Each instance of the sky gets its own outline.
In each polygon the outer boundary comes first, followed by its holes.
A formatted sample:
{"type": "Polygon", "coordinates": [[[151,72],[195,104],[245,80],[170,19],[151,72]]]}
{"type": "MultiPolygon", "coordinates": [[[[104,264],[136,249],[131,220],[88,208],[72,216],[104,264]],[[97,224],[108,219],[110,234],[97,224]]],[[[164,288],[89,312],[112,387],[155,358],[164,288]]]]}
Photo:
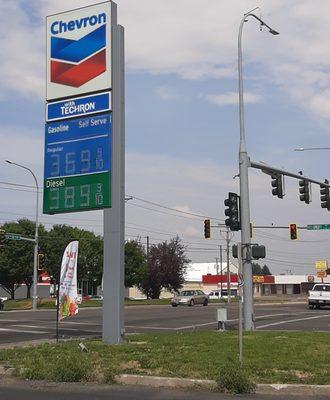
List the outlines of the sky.
{"type": "MultiPolygon", "coordinates": [[[[223,229],[216,227],[225,220],[223,202],[229,191],[239,192],[238,169],[239,124],[238,119],[237,38],[240,20],[246,12],[256,7],[255,13],[281,34],[273,37],[253,19],[244,24],[243,36],[244,88],[247,150],[251,160],[282,168],[295,173],[302,170],[305,175],[321,181],[329,177],[329,151],[293,152],[296,147],[330,147],[330,66],[329,23],[330,3],[319,0],[311,2],[307,0],[221,0],[118,0],[118,22],[125,27],[126,133],[126,195],[134,197],[126,203],[126,239],[140,238],[144,244],[148,235],[152,245],[178,235],[187,247],[188,257],[194,262],[214,262],[225,242],[223,229]],[[203,234],[203,219],[210,216],[212,227],[212,239],[205,240],[203,234]]],[[[24,217],[34,219],[36,198],[32,176],[24,170],[5,163],[6,158],[33,169],[42,187],[45,108],[45,80],[46,69],[45,16],[96,3],[88,0],[7,0],[0,2],[0,46],[2,55],[0,62],[0,223],[24,217]]],[[[253,241],[266,246],[267,258],[260,261],[267,264],[273,273],[309,274],[314,272],[314,261],[329,259],[330,230],[320,232],[299,230],[297,242],[289,240],[289,229],[274,229],[294,223],[300,225],[330,223],[329,211],[320,208],[319,187],[313,184],[313,202],[308,205],[299,201],[297,180],[289,178],[285,180],[286,194],[283,200],[271,195],[271,178],[257,170],[249,169],[251,218],[254,225],[268,225],[269,229],[254,229],[253,241]]],[[[40,221],[48,230],[55,223],[66,223],[102,234],[102,210],[53,216],[43,215],[40,204],[40,221]]],[[[232,234],[232,243],[239,241],[239,233],[232,234]]]]}

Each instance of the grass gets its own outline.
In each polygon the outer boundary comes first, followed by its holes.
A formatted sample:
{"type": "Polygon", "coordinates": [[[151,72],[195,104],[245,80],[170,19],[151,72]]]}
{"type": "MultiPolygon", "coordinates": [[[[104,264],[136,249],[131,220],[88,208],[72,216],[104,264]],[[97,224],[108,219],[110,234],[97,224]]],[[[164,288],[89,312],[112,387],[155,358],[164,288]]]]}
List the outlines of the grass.
{"type": "MultiPolygon", "coordinates": [[[[27,379],[44,379],[54,381],[83,381],[112,382],[115,374],[126,373],[175,377],[219,380],[219,372],[225,368],[235,368],[237,357],[237,334],[233,332],[208,332],[147,334],[127,336],[125,344],[110,346],[96,340],[83,341],[89,352],[81,352],[76,341],[59,343],[59,345],[46,344],[37,347],[19,348],[0,351],[0,363],[14,367],[16,376],[27,379]]],[[[244,335],[244,372],[256,383],[292,383],[315,384],[330,384],[330,336],[326,333],[255,332],[244,335]]]]}

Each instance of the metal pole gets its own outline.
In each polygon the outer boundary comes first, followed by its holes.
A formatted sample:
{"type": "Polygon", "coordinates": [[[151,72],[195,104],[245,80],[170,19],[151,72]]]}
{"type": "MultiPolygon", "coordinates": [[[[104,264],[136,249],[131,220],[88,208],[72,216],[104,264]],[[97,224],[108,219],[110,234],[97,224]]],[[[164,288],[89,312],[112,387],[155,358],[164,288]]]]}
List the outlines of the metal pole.
{"type": "Polygon", "coordinates": [[[220,288],[221,292],[219,293],[221,293],[220,297],[222,297],[223,282],[222,281],[223,270],[222,263],[223,262],[222,255],[222,245],[220,245],[220,273],[221,277],[220,288]]]}
{"type": "Polygon", "coordinates": [[[33,277],[33,289],[32,309],[37,311],[37,294],[38,272],[38,253],[39,247],[38,228],[39,206],[39,187],[37,179],[35,175],[31,169],[23,165],[7,160],[5,161],[10,164],[15,165],[28,171],[31,173],[34,179],[36,188],[36,212],[35,225],[34,254],[33,277]]]}
{"type": "Polygon", "coordinates": [[[111,3],[112,23],[112,41],[113,45],[112,52],[113,70],[112,74],[113,108],[111,119],[112,129],[111,185],[111,208],[104,210],[104,255],[103,278],[103,330],[102,335],[104,343],[113,344],[118,344],[122,342],[124,333],[124,234],[125,211],[124,209],[125,201],[125,155],[124,151],[125,143],[124,77],[124,28],[117,24],[117,9],[115,3],[111,3]]]}
{"type": "Polygon", "coordinates": [[[244,15],[240,23],[238,38],[238,70],[239,92],[239,110],[240,132],[239,155],[239,169],[240,191],[240,204],[241,226],[241,237],[244,287],[243,285],[244,299],[244,314],[245,330],[254,330],[253,292],[252,273],[250,250],[250,215],[249,194],[248,169],[251,164],[247,152],[245,138],[244,115],[243,80],[242,53],[242,36],[244,24],[250,16],[260,22],[260,29],[265,25],[271,34],[278,35],[279,33],[266,24],[266,23],[250,11],[244,15]]]}
{"type": "Polygon", "coordinates": [[[216,275],[219,275],[219,258],[218,257],[214,258],[216,259],[216,275]]]}
{"type": "Polygon", "coordinates": [[[227,258],[227,303],[230,303],[231,301],[231,283],[230,264],[229,251],[230,241],[229,232],[229,228],[227,228],[226,232],[226,236],[227,258]]]}
{"type": "Polygon", "coordinates": [[[242,59],[242,38],[243,26],[247,18],[246,14],[242,19],[240,25],[238,39],[238,67],[239,89],[239,109],[240,131],[239,158],[240,201],[241,234],[243,266],[243,275],[244,285],[243,289],[244,293],[244,314],[245,330],[254,330],[253,315],[253,304],[252,281],[252,268],[249,255],[250,237],[250,233],[249,229],[250,225],[249,185],[248,178],[248,169],[250,165],[250,161],[247,154],[245,138],[244,115],[243,82],[242,59]]]}
{"type": "Polygon", "coordinates": [[[238,261],[239,265],[238,272],[238,280],[239,302],[239,313],[238,330],[238,334],[239,356],[239,362],[240,366],[242,366],[243,358],[243,314],[242,299],[243,301],[242,294],[243,296],[242,289],[243,285],[242,278],[242,248],[241,243],[238,243],[237,247],[238,253],[238,261]]]}

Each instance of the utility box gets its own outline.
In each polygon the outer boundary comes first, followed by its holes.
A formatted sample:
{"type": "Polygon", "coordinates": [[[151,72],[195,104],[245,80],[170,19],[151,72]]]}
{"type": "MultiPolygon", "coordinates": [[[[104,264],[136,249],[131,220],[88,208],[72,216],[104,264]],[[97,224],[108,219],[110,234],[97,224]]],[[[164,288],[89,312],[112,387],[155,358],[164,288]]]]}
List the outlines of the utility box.
{"type": "Polygon", "coordinates": [[[218,308],[217,311],[217,316],[218,330],[224,331],[225,329],[225,323],[227,320],[227,309],[225,308],[218,308]]]}

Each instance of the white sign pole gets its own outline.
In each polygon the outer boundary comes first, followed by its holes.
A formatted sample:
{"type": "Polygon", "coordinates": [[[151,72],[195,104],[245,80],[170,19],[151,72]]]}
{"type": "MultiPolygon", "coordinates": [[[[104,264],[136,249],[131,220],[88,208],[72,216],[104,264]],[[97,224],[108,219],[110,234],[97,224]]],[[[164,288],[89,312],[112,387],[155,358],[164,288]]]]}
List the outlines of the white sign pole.
{"type": "Polygon", "coordinates": [[[125,121],[124,98],[124,27],[117,25],[117,11],[116,4],[112,3],[112,63],[112,80],[113,84],[112,89],[112,100],[113,104],[112,119],[111,193],[111,209],[104,209],[104,253],[103,276],[103,342],[110,344],[117,344],[123,341],[124,327],[124,232],[125,212],[124,208],[125,200],[125,155],[124,151],[125,141],[125,121]]]}

